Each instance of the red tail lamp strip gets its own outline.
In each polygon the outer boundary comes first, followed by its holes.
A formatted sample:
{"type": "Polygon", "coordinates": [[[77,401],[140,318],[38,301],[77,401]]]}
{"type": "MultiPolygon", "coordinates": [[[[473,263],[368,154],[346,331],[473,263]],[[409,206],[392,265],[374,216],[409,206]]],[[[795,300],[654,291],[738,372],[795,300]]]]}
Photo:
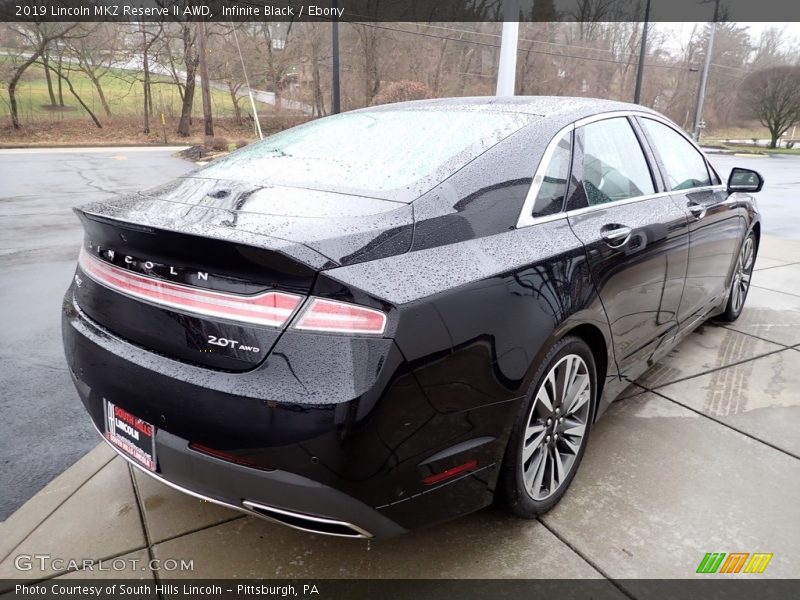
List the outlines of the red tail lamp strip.
{"type": "Polygon", "coordinates": [[[106,263],[90,255],[82,248],[79,257],[79,265],[86,274],[98,283],[111,289],[130,296],[180,311],[250,323],[278,327],[285,325],[303,300],[302,296],[272,291],[256,295],[247,296],[211,291],[173,283],[136,274],[106,263]]]}
{"type": "Polygon", "coordinates": [[[475,469],[477,466],[477,460],[472,460],[468,462],[438,473],[433,474],[423,478],[422,482],[426,485],[432,485],[451,478],[459,474],[475,469]]]}
{"type": "Polygon", "coordinates": [[[225,452],[214,449],[204,445],[193,442],[189,444],[189,448],[200,453],[223,460],[247,467],[267,471],[273,471],[274,469],[266,466],[251,462],[247,460],[225,452]]]}
{"type": "Polygon", "coordinates": [[[380,311],[347,303],[314,298],[293,327],[300,330],[310,330],[330,332],[360,334],[383,334],[386,326],[386,315],[380,311]]]}

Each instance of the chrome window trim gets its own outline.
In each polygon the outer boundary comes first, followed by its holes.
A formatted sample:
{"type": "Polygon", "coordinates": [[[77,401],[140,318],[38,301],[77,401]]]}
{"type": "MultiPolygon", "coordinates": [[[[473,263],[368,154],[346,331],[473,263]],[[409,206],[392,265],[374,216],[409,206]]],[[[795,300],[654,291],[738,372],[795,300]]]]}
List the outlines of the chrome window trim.
{"type": "Polygon", "coordinates": [[[538,217],[532,215],[533,208],[544,178],[544,174],[557,147],[563,136],[585,125],[608,119],[623,117],[642,117],[658,121],[676,131],[698,151],[703,158],[709,170],[713,168],[710,164],[705,154],[699,146],[673,123],[660,115],[646,111],[630,110],[621,110],[602,113],[582,118],[564,127],[555,134],[546,147],[536,171],[524,202],[516,224],[517,229],[543,223],[550,222],[610,207],[623,205],[679,193],[721,189],[726,187],[724,183],[681,190],[659,192],[571,210],[538,217]]]}
{"type": "Polygon", "coordinates": [[[544,179],[544,175],[557,148],[563,137],[575,129],[574,123],[563,128],[556,133],[546,147],[536,171],[522,207],[521,211],[516,224],[517,229],[538,223],[556,220],[555,217],[559,217],[563,218],[564,214],[563,210],[553,214],[537,218],[533,216],[533,209],[539,192],[544,179]]]}
{"type": "MultiPolygon", "coordinates": [[[[567,211],[563,215],[567,217],[577,216],[605,209],[611,207],[611,208],[653,199],[661,197],[666,197],[681,193],[683,190],[659,192],[658,193],[634,197],[606,203],[593,205],[567,211]]],[[[694,188],[689,188],[689,192],[722,190],[726,187],[723,185],[713,185],[694,188]]]]}

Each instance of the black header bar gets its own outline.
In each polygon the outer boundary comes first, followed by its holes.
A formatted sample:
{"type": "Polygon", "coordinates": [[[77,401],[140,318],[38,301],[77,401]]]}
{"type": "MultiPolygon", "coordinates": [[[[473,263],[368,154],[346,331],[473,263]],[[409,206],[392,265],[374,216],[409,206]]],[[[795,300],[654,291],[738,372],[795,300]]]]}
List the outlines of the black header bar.
{"type": "MultiPolygon", "coordinates": [[[[387,21],[422,22],[491,22],[510,21],[635,22],[644,20],[646,0],[0,0],[0,22],[135,22],[204,21],[235,22],[258,21],[329,21],[335,19],[352,22],[387,21]]],[[[706,22],[714,20],[741,22],[800,22],[800,3],[796,0],[650,0],[650,22],[706,22]]]]}

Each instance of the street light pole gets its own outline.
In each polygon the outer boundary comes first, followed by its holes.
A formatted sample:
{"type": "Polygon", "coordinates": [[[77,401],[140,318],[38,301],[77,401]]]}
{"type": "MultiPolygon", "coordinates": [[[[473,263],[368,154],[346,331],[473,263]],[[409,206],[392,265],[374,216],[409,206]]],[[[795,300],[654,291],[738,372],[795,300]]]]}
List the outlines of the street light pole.
{"type": "Polygon", "coordinates": [[[504,16],[502,31],[497,83],[496,96],[513,96],[515,92],[515,86],[517,51],[519,27],[519,0],[503,0],[504,16]]]}
{"type": "Polygon", "coordinates": [[[713,53],[716,27],[716,23],[718,19],[719,4],[719,0],[715,0],[715,7],[713,20],[710,25],[709,37],[704,60],[704,64],[698,89],[697,101],[693,134],[693,139],[699,143],[702,129],[704,128],[703,113],[707,81],[713,53]]]}
{"type": "Polygon", "coordinates": [[[640,104],[644,65],[647,52],[647,44],[649,17],[651,0],[647,0],[643,25],[639,61],[637,71],[637,77],[635,86],[634,103],[640,104]]]}
{"type": "MultiPolygon", "coordinates": [[[[339,40],[339,23],[338,16],[334,16],[332,27],[332,114],[337,114],[341,112],[340,89],[340,63],[339,40]]],[[[337,0],[333,0],[332,6],[335,10],[338,4],[337,0]]]]}

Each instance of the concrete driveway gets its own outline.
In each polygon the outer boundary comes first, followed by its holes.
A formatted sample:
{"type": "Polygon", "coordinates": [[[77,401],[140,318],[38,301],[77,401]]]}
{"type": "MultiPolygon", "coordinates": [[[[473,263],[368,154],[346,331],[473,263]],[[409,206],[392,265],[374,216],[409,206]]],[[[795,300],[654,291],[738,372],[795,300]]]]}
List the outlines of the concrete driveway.
{"type": "MultiPolygon", "coordinates": [[[[193,559],[193,569],[169,572],[168,577],[461,578],[609,578],[624,589],[625,578],[692,578],[706,552],[773,553],[773,557],[762,577],[796,577],[800,570],[800,398],[796,391],[800,385],[800,242],[766,235],[762,245],[747,306],[740,320],[730,326],[704,325],[627,391],[594,429],[583,464],[567,496],[553,511],[536,521],[518,521],[492,508],[444,525],[382,542],[344,540],[301,533],[184,496],[131,469],[103,445],[97,448],[47,486],[0,526],[0,578],[87,577],[97,571],[50,565],[24,572],[16,567],[16,556],[39,553],[67,559],[134,559],[119,575],[153,578],[147,559],[193,559]]],[[[2,199],[0,215],[15,233],[15,242],[3,236],[3,272],[9,284],[0,289],[4,327],[11,328],[16,346],[2,350],[2,369],[3,413],[12,416],[0,432],[3,499],[12,486],[23,484],[25,469],[38,471],[41,482],[56,470],[39,466],[71,463],[53,448],[68,447],[73,457],[96,442],[84,419],[75,419],[76,400],[61,360],[57,318],[58,304],[72,271],[79,235],[76,225],[65,226],[66,206],[77,203],[75,194],[57,194],[58,188],[77,189],[75,179],[68,186],[35,184],[26,203],[21,183],[12,199],[2,199]],[[39,410],[58,411],[70,424],[56,437],[32,421],[39,410]],[[52,238],[63,251],[55,261],[39,245],[52,238]],[[31,230],[38,235],[39,244],[27,240],[31,230]],[[35,407],[27,413],[18,406],[30,403],[35,407]],[[33,344],[37,351],[19,353],[33,344]]],[[[117,161],[110,153],[70,158],[72,177],[88,177],[82,189],[91,194],[163,175],[165,180],[187,167],[163,155],[143,159],[142,167],[133,167],[139,157],[117,161]],[[118,170],[122,162],[138,176],[123,180],[118,170]]],[[[29,177],[47,177],[53,156],[41,158],[41,170],[28,169],[29,177]]],[[[7,156],[0,154],[0,180],[28,167],[7,168],[7,156]]],[[[766,234],[781,217],[765,211],[766,234]]]]}

